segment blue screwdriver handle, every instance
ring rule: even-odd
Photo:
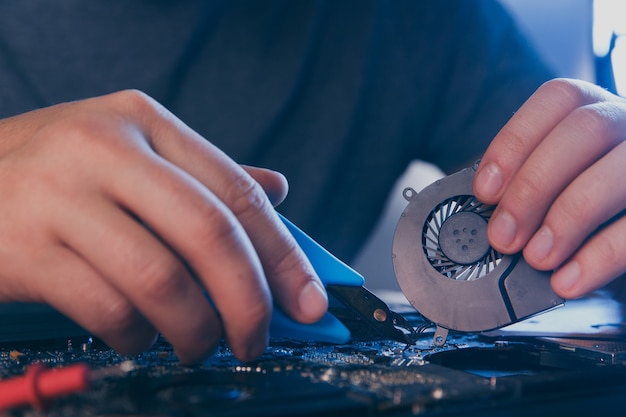
[[[348,266],[324,248],[282,215],[278,214],[280,218],[286,226],[309,260],[324,285],[363,286],[364,278],[357,272]],[[327,342],[332,343],[346,343],[350,338],[350,331],[336,318],[327,312],[319,322],[312,324],[301,324],[287,317],[285,313],[275,307],[270,328],[270,335],[274,337]]]

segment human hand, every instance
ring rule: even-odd
[[[576,298],[603,286],[626,271],[626,185],[622,174],[626,156],[626,101],[594,85],[581,81],[558,79],[546,83],[534,93],[497,135],[483,157],[474,180],[474,193],[483,203],[498,204],[488,226],[489,241],[496,250],[509,254],[523,250],[524,259],[533,267],[542,270],[555,270],[550,281],[556,293],[565,298]]]
[[[281,202],[288,190],[284,176],[271,171],[238,165],[153,100],[139,92],[127,91],[97,98],[54,106],[0,121],[0,301],[31,301],[48,303],[122,353],[134,353],[150,347],[159,331],[171,342],[180,360],[193,363],[210,353],[224,336],[237,358],[249,361],[265,351],[273,298],[293,318],[306,324],[319,320],[327,308],[326,294],[312,267],[274,211],[272,204]],[[202,293],[200,285],[206,289],[219,313],[215,312]]]

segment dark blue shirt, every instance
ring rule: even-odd
[[[163,103],[181,119],[241,163],[263,166],[284,172],[290,183],[290,194],[280,210],[338,256],[348,261],[363,243],[376,220],[392,184],[412,159],[424,159],[450,171],[474,161],[509,117],[549,75],[495,0],[433,1],[330,0],[326,1],[248,1],[112,0],[92,1],[72,0],[0,2],[0,116],[4,117],[44,106],[130,88],[141,89]]]

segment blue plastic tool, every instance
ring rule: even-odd
[[[357,272],[348,266],[329,252],[287,219],[279,213],[279,216],[303,251],[311,263],[316,272],[325,286],[332,285],[361,287],[364,283],[364,278]],[[350,331],[336,318],[328,312],[319,322],[312,324],[301,324],[289,318],[279,309],[275,307],[269,333],[273,337],[320,341],[332,343],[346,343],[350,337]]]

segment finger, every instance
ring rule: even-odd
[[[174,276],[181,268],[181,262],[173,263],[170,249],[188,265],[207,290],[220,313],[228,341],[236,356],[244,360],[249,360],[264,352],[271,315],[271,298],[259,259],[245,232],[230,210],[203,185],[188,173],[154,153],[145,140],[142,128],[159,130],[167,125],[183,124],[143,94],[132,92],[109,95],[104,99],[119,116],[112,121],[119,124],[114,132],[106,128],[96,129],[100,140],[95,144],[106,144],[98,155],[98,167],[115,167],[108,170],[90,171],[90,175],[99,175],[97,183],[104,185],[102,191],[111,199],[138,218],[165,244],[168,257],[146,258],[153,263],[166,264],[143,274],[156,274],[162,286],[175,281]],[[215,342],[198,336],[194,345],[194,337],[173,337],[179,329],[173,329],[171,322],[148,309],[154,309],[157,302],[149,302],[150,297],[137,296],[147,300],[139,309],[174,345],[179,355],[197,359],[201,350]],[[138,264],[143,259],[141,251],[134,250],[132,242],[142,242],[130,235],[127,253],[139,252],[125,261],[132,267],[133,257]],[[181,296],[170,308],[181,313],[191,309],[176,306],[185,298]],[[106,278],[115,279],[122,271],[111,271]],[[94,120],[88,120],[88,133],[94,132]],[[166,140],[177,142],[181,138],[170,134]],[[158,247],[155,253],[146,248],[144,255],[157,255]],[[78,136],[83,135],[85,128],[74,131]],[[158,286],[152,285],[151,292],[159,292]],[[191,322],[180,328],[194,328]],[[249,178],[239,166],[233,163],[237,169]],[[206,160],[197,161],[191,163],[212,163]],[[207,328],[214,337],[219,333]],[[206,314],[199,314],[198,319],[206,318]],[[168,123],[159,123],[164,118],[168,118]],[[198,306],[197,302],[192,301],[189,306]],[[118,129],[124,133],[122,141]],[[141,299],[133,298],[133,302],[138,303]],[[184,282],[181,288],[190,288]],[[146,113],[153,119],[147,120]],[[208,308],[206,300],[203,305]]]
[[[36,269],[30,278],[36,282],[43,301],[50,305],[102,340],[109,346],[123,354],[134,354],[146,350],[154,343],[157,334],[154,328],[132,305],[121,293],[114,288],[86,262],[66,247],[56,246],[47,249],[35,263]]]
[[[606,173],[620,173],[623,167],[623,162],[626,158],[626,143],[623,142],[615,148],[572,182],[556,200],[548,212],[541,227],[534,235],[524,250],[525,259],[535,268],[546,270],[554,269],[572,255],[576,250],[596,229],[626,208],[626,189],[623,185],[623,178],[619,175],[611,175]]]
[[[286,178],[281,173],[263,168],[242,165],[241,167],[258,183],[260,184],[273,206],[278,206],[286,198],[288,191],[288,184]]]
[[[134,219],[114,205],[98,196],[93,196],[82,201],[76,197],[73,205],[57,215],[57,233],[66,245],[78,253],[121,294],[157,329],[172,343],[180,359],[187,362],[198,360],[213,350],[221,338],[221,329],[217,316],[184,266],[164,245]]]
[[[547,82],[536,91],[512,117],[495,137],[483,156],[474,179],[474,194],[482,201],[489,204],[497,204],[511,181],[531,154],[556,125],[574,110],[579,107],[600,101],[608,100],[610,96],[605,92],[588,83],[572,80],[557,79]]]
[[[113,199],[140,218],[146,225],[183,259],[206,289],[220,314],[227,340],[235,355],[242,360],[252,360],[265,350],[271,313],[271,297],[258,257],[245,232],[229,210],[206,188],[192,177],[175,166],[155,156],[146,163],[144,155],[128,165],[133,166],[145,165],[142,169],[128,170],[122,182],[113,182],[108,190]]]
[[[319,320],[327,309],[327,300],[325,291],[308,260],[286,228],[279,219],[259,184],[239,166],[217,148],[194,132],[156,103],[139,102],[134,105],[134,114],[138,112],[143,115],[143,125],[154,149],[159,154],[197,179],[224,203],[244,228],[261,260],[268,282],[277,301],[290,316],[302,322],[313,322]],[[193,258],[202,258],[206,252],[200,253],[197,246],[184,253]]]
[[[551,282],[554,291],[562,297],[570,299],[579,297],[604,286],[611,281],[621,275],[626,268],[626,241],[623,237],[626,232],[626,217],[621,217],[597,233],[564,265],[553,274]]]
[[[257,182],[243,171],[235,171],[229,159],[214,158],[205,169],[192,173],[217,195],[235,215],[244,228],[261,260],[269,286],[277,302],[296,320],[309,323],[319,320],[327,309],[327,299],[323,286],[308,260],[284,225],[280,220]],[[206,153],[208,159],[215,151]]]
[[[626,122],[626,117],[620,116],[622,103],[612,102],[601,102],[576,109],[558,124],[536,148],[510,182],[497,207],[490,221],[488,231],[490,241],[494,248],[505,253],[513,253],[521,250],[538,228],[549,208],[564,189],[569,184],[592,164],[621,141]],[[576,191],[588,194],[589,190],[575,189]]]

